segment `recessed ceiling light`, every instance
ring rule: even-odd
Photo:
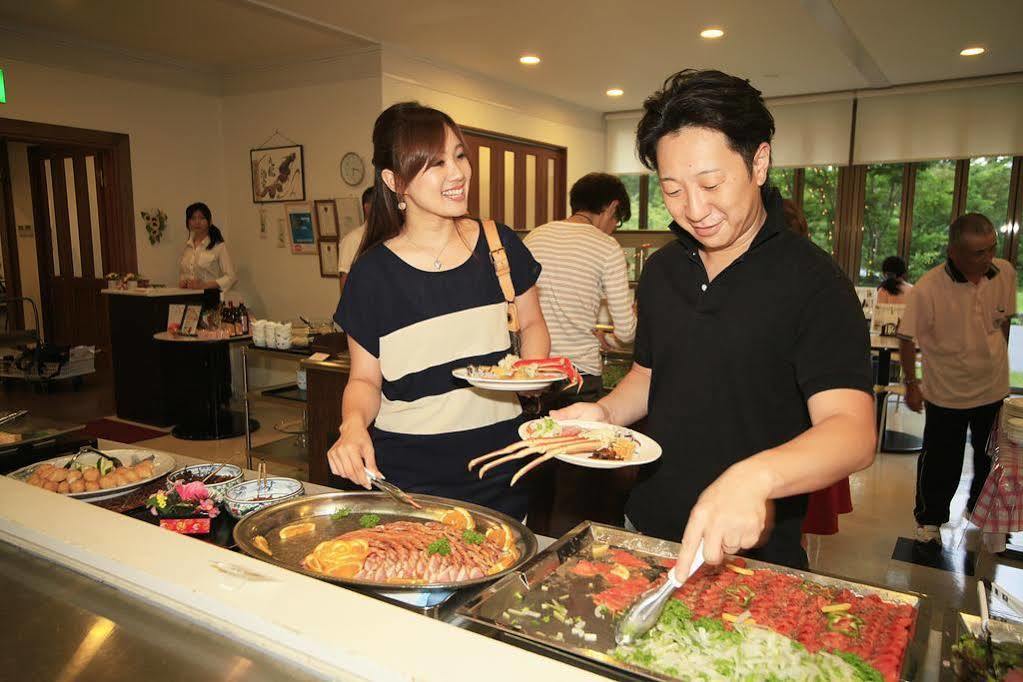
[[[541,60],[538,56],[534,55],[524,55],[519,58],[520,63],[527,65],[534,65],[539,64]]]
[[[709,28],[701,31],[700,36],[706,39],[715,39],[723,37],[724,33],[723,29],[715,28]]]
[[[972,47],[967,47],[960,51],[960,56],[976,56],[982,54],[986,51],[984,47],[974,46]]]
[[[624,91],[620,88],[611,88],[606,91],[606,95],[613,97],[619,97],[623,95]]]

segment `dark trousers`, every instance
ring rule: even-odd
[[[918,524],[939,526],[949,520],[949,508],[960,481],[963,464],[967,430],[969,428],[973,453],[974,472],[967,504],[968,513],[972,511],[990,471],[990,459],[986,451],[988,439],[1002,403],[998,402],[969,409],[949,409],[926,402],[926,417],[922,451],[918,459],[915,517]]]
[[[553,460],[542,465],[529,476],[536,476],[530,498],[528,525],[535,532],[556,537],[562,535],[583,520],[590,520],[617,525],[623,524],[624,501],[634,482],[634,467],[610,470],[582,468]],[[572,389],[545,394],[542,403],[542,414],[580,402],[595,402],[602,396],[602,376],[583,375],[583,384],[578,394]]]

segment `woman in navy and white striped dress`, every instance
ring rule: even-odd
[[[363,466],[405,489],[478,503],[521,519],[527,511],[527,490],[507,485],[517,466],[509,465],[482,480],[466,470],[468,460],[516,440],[522,412],[515,394],[480,390],[453,378],[450,370],[472,364],[495,364],[510,351],[506,307],[480,222],[465,216],[472,172],[459,128],[446,114],[414,103],[400,103],[381,113],[373,133],[376,184],[367,235],[349,275],[335,318],[350,339],[351,373],[343,398],[340,437],[327,454],[333,472],[369,488]],[[535,284],[541,268],[511,229],[499,226],[500,237],[509,259],[521,326],[523,358],[547,357],[550,341],[540,308]]]

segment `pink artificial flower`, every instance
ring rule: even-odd
[[[219,508],[213,501],[213,500],[207,497],[200,502],[198,506],[199,511],[203,512],[211,519],[216,517],[219,513]]]
[[[209,498],[209,493],[204,484],[200,481],[196,481],[184,484],[179,481],[175,485],[175,491],[183,502],[196,502]]]

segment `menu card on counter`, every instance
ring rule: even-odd
[[[185,311],[185,304],[170,304],[168,307],[168,315],[166,331],[172,333],[177,333],[181,329]]]
[[[905,308],[905,304],[879,304],[875,306],[871,327],[871,332],[883,336],[895,336],[904,314]]]

